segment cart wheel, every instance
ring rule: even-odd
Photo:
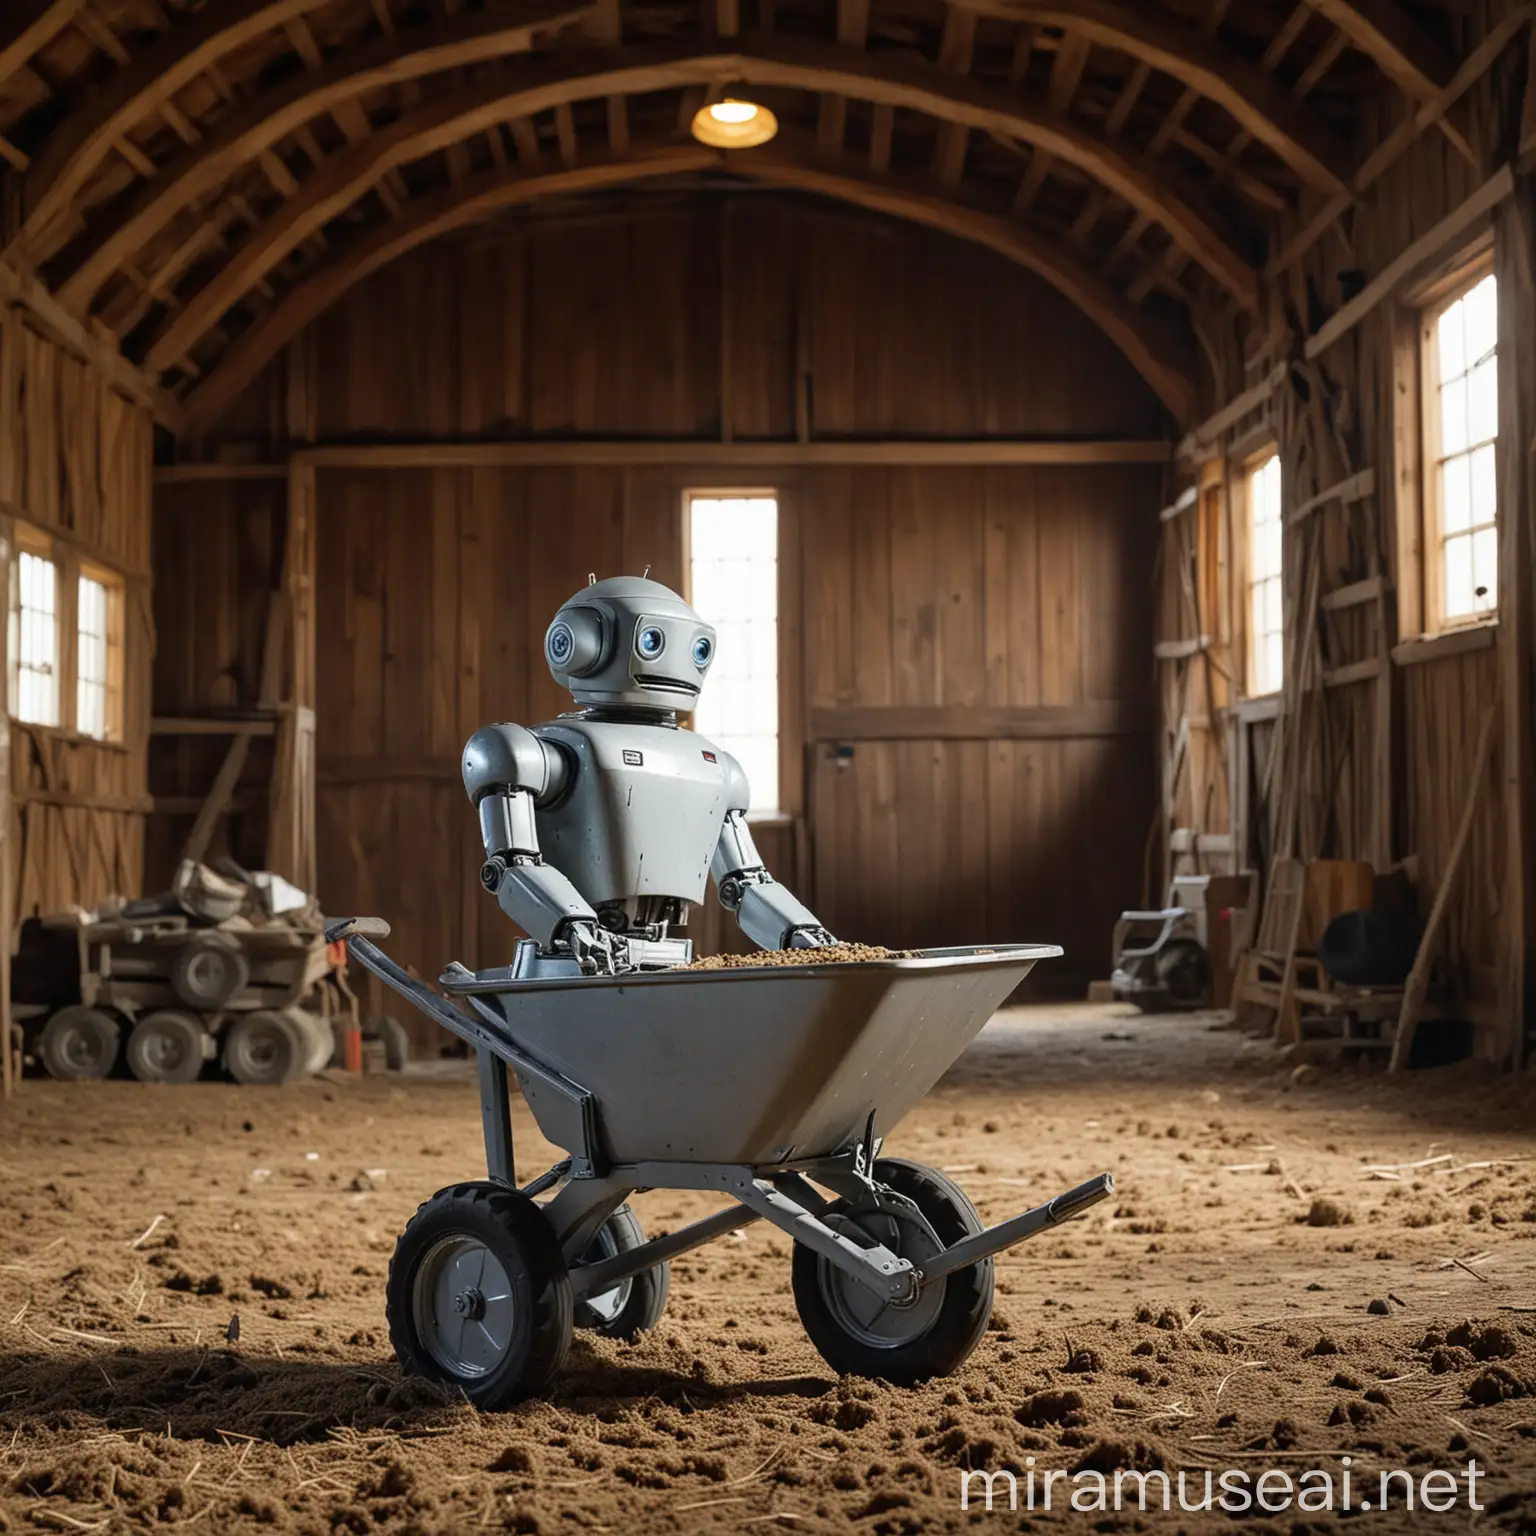
[[[311,1047],[308,1039],[290,1019],[275,1011],[260,1010],[241,1016],[224,1036],[223,1067],[237,1082],[248,1085],[277,1085],[287,1083],[305,1070]]]
[[[63,1080],[104,1078],[117,1062],[120,1046],[120,1029],[118,1019],[104,1010],[81,1005],[72,1005],[55,1012],[41,1031],[37,1049],[44,1066],[53,1077]]]
[[[489,1183],[464,1183],[440,1191],[420,1207],[398,1241],[390,1267],[386,1293],[386,1313],[392,1343],[404,1370],[459,1389],[477,1406],[495,1409],[544,1390],[563,1363],[572,1337],[573,1309],[568,1273],[555,1236],[537,1205],[522,1193]]]
[[[306,1042],[307,1053],[303,1068],[305,1075],[314,1075],[329,1066],[335,1050],[335,1041],[329,1021],[305,1009],[295,1007],[284,1010],[285,1016],[291,1020]]]
[[[199,1019],[186,1013],[162,1009],[141,1019],[130,1034],[126,1049],[127,1064],[135,1077],[144,1082],[165,1083],[184,1083],[194,1081],[200,1074],[206,1055],[207,1032]]]
[[[410,1036],[398,1019],[385,1015],[373,1020],[368,1032],[376,1036],[383,1043],[387,1070],[393,1072],[402,1072],[410,1059]]]
[[[198,1011],[211,1012],[222,1008],[246,986],[250,977],[250,965],[245,955],[235,944],[215,939],[201,939],[187,945],[178,952],[172,966],[171,979],[174,990],[184,1003]]]
[[[840,1373],[882,1378],[900,1386],[951,1373],[968,1357],[984,1333],[993,1305],[994,1266],[991,1257],[924,1286],[909,1304],[888,1303],[813,1251],[797,1243],[793,1254],[792,1281],[799,1316],[816,1350]],[[914,1204],[945,1247],[984,1230],[966,1194],[934,1169],[902,1159],[879,1159],[874,1168],[875,1179]],[[886,1206],[855,1206],[839,1200],[823,1218],[829,1225],[876,1239],[918,1268],[937,1251],[932,1237],[898,1201]]]
[[[664,1262],[621,1282],[613,1288],[575,1304],[575,1327],[594,1330],[606,1337],[629,1339],[657,1325],[664,1311],[670,1286],[670,1264]],[[582,1255],[581,1264],[589,1264],[640,1248],[646,1240],[640,1223],[626,1203],[609,1217]]]

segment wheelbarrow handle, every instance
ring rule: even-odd
[[[386,920],[376,917],[350,917],[336,920],[324,927],[324,936],[327,944],[348,940],[355,935],[377,938],[388,938],[391,932],[390,926]]]

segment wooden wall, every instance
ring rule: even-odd
[[[144,830],[147,810],[145,748],[150,706],[149,670],[154,641],[150,594],[150,553],[152,426],[146,411],[117,394],[91,367],[33,329],[20,309],[0,309],[0,509],[4,538],[0,591],[8,591],[13,523],[21,521],[50,539],[66,575],[80,558],[112,570],[124,578],[124,729],[122,742],[98,742],[51,729],[10,721],[12,912],[16,919],[140,890]]]
[[[768,862],[846,936],[898,945],[1025,938],[1065,943],[1057,981],[1106,974],[1113,916],[1142,897],[1142,853],[1151,818],[1150,575],[1163,470],[1155,466],[935,468],[645,463],[630,464],[318,470],[317,602],[320,895],[329,909],[377,911],[395,923],[399,953],[429,975],[450,957],[483,964],[505,957],[513,934],[475,882],[480,855],[455,762],[465,735],[488,719],[542,720],[564,707],[540,656],[549,616],[588,575],[642,570],[681,583],[683,493],[691,487],[773,486],[782,496],[781,589],[785,821],[759,829]],[[834,438],[1149,437],[1165,430],[1159,405],[1112,346],[1045,286],[990,254],[900,225],[807,202],[754,196],[659,199],[507,227],[423,251],[378,274],[319,322],[226,423],[224,453],[280,449],[296,386],[320,443],[659,437],[709,443]],[[254,665],[259,625],[251,589],[270,578],[281,485],[167,488],[157,540],[162,646],[156,677],[161,708],[208,707]],[[210,625],[185,621],[176,596],[191,583],[223,595]],[[731,942],[711,908],[691,932],[705,950]]]
[[[1500,620],[1478,637],[1482,648],[1411,646],[1387,662],[1384,683],[1369,675],[1327,685],[1297,773],[1263,774],[1276,726],[1235,709],[1221,726],[1225,760],[1244,787],[1231,827],[1240,857],[1269,857],[1284,793],[1297,797],[1296,852],[1403,866],[1415,879],[1421,914],[1426,916],[1443,879],[1472,782],[1481,723],[1497,698],[1502,715],[1475,811],[1467,854],[1438,944],[1438,1011],[1459,1014],[1478,1025],[1478,1052],[1504,1062],[1520,1056],[1526,1005],[1524,958],[1529,946],[1529,827],[1521,758],[1529,758],[1531,480],[1526,467],[1536,311],[1531,284],[1531,189],[1522,176],[1502,207],[1426,251],[1423,263],[1335,343],[1308,357],[1305,343],[1325,320],[1472,197],[1511,155],[1527,83],[1525,34],[1504,32],[1508,45],[1483,58],[1485,72],[1454,106],[1451,119],[1473,148],[1470,157],[1432,126],[1418,135],[1365,194],[1275,285],[1264,320],[1242,335],[1228,327],[1225,386],[1213,404],[1233,402],[1286,361],[1285,380],[1198,437],[1195,457],[1230,493],[1245,455],[1270,442],[1281,451],[1287,516],[1352,474],[1374,470],[1373,491],[1317,507],[1286,531],[1287,682],[1280,733],[1298,717],[1296,673],[1311,571],[1325,595],[1380,574],[1387,582],[1386,600],[1321,615],[1319,663],[1330,671],[1364,663],[1418,637],[1417,606],[1405,595],[1415,574],[1416,468],[1403,445],[1418,436],[1398,359],[1405,345],[1414,354],[1413,288],[1469,247],[1493,245],[1500,282]],[[1511,13],[1493,0],[1476,0],[1457,19],[1456,54],[1468,57]],[[1399,126],[1376,105],[1362,103],[1357,162]],[[1223,571],[1228,616],[1241,609],[1240,570]],[[1303,221],[1294,215],[1275,227],[1272,250],[1281,251]],[[1162,719],[1165,738],[1181,725],[1177,706]],[[1224,560],[1236,545],[1230,521],[1221,535]],[[1234,643],[1241,668],[1241,631],[1229,629],[1217,637]],[[1182,530],[1170,523],[1164,539],[1165,560]],[[1227,496],[1228,517],[1241,515],[1235,497]],[[1194,633],[1187,616],[1174,634]]]

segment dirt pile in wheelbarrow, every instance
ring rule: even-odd
[[[719,954],[696,959],[687,965],[673,968],[678,970],[707,971],[834,963],[850,963],[910,958],[914,951],[851,943],[844,943],[829,946],[757,952],[742,954]]]

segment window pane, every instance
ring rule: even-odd
[[[1476,524],[1490,523],[1495,519],[1496,507],[1495,448],[1491,443],[1475,450],[1470,456],[1471,476],[1471,523]]]
[[[1497,534],[1494,528],[1484,528],[1471,536],[1475,612],[1491,612],[1496,605],[1497,585]]]
[[[1443,379],[1461,374],[1467,366],[1464,338],[1463,302],[1459,300],[1442,312],[1437,323],[1436,350],[1438,355],[1439,377]]]
[[[773,496],[691,496],[689,501],[692,606],[716,629],[716,653],[693,718],[694,728],[737,759],[749,780],[752,812],[776,811],[779,793],[778,773],[777,502]]]
[[[56,568],[52,561],[27,551],[20,551],[17,560],[10,629],[13,642],[12,664],[13,674],[12,698],[14,714],[21,720],[51,726],[59,723],[58,637],[56,611]]]
[[[1469,291],[1462,302],[1464,308],[1467,343],[1467,364],[1471,364],[1495,350],[1497,341],[1496,279],[1490,274]]]
[[[1459,535],[1447,540],[1444,545],[1445,583],[1445,608],[1448,617],[1464,617],[1474,612],[1471,535]]]
[[[1460,455],[1444,463],[1441,468],[1442,533],[1449,534],[1466,531],[1471,525],[1471,457],[1466,455]]]
[[[1469,442],[1484,442],[1495,438],[1498,428],[1497,385],[1497,356],[1490,356],[1476,366],[1470,375],[1468,400]]]
[[[1463,451],[1468,444],[1467,426],[1466,378],[1457,378],[1443,384],[1440,393],[1441,417],[1441,452],[1448,455]]]

